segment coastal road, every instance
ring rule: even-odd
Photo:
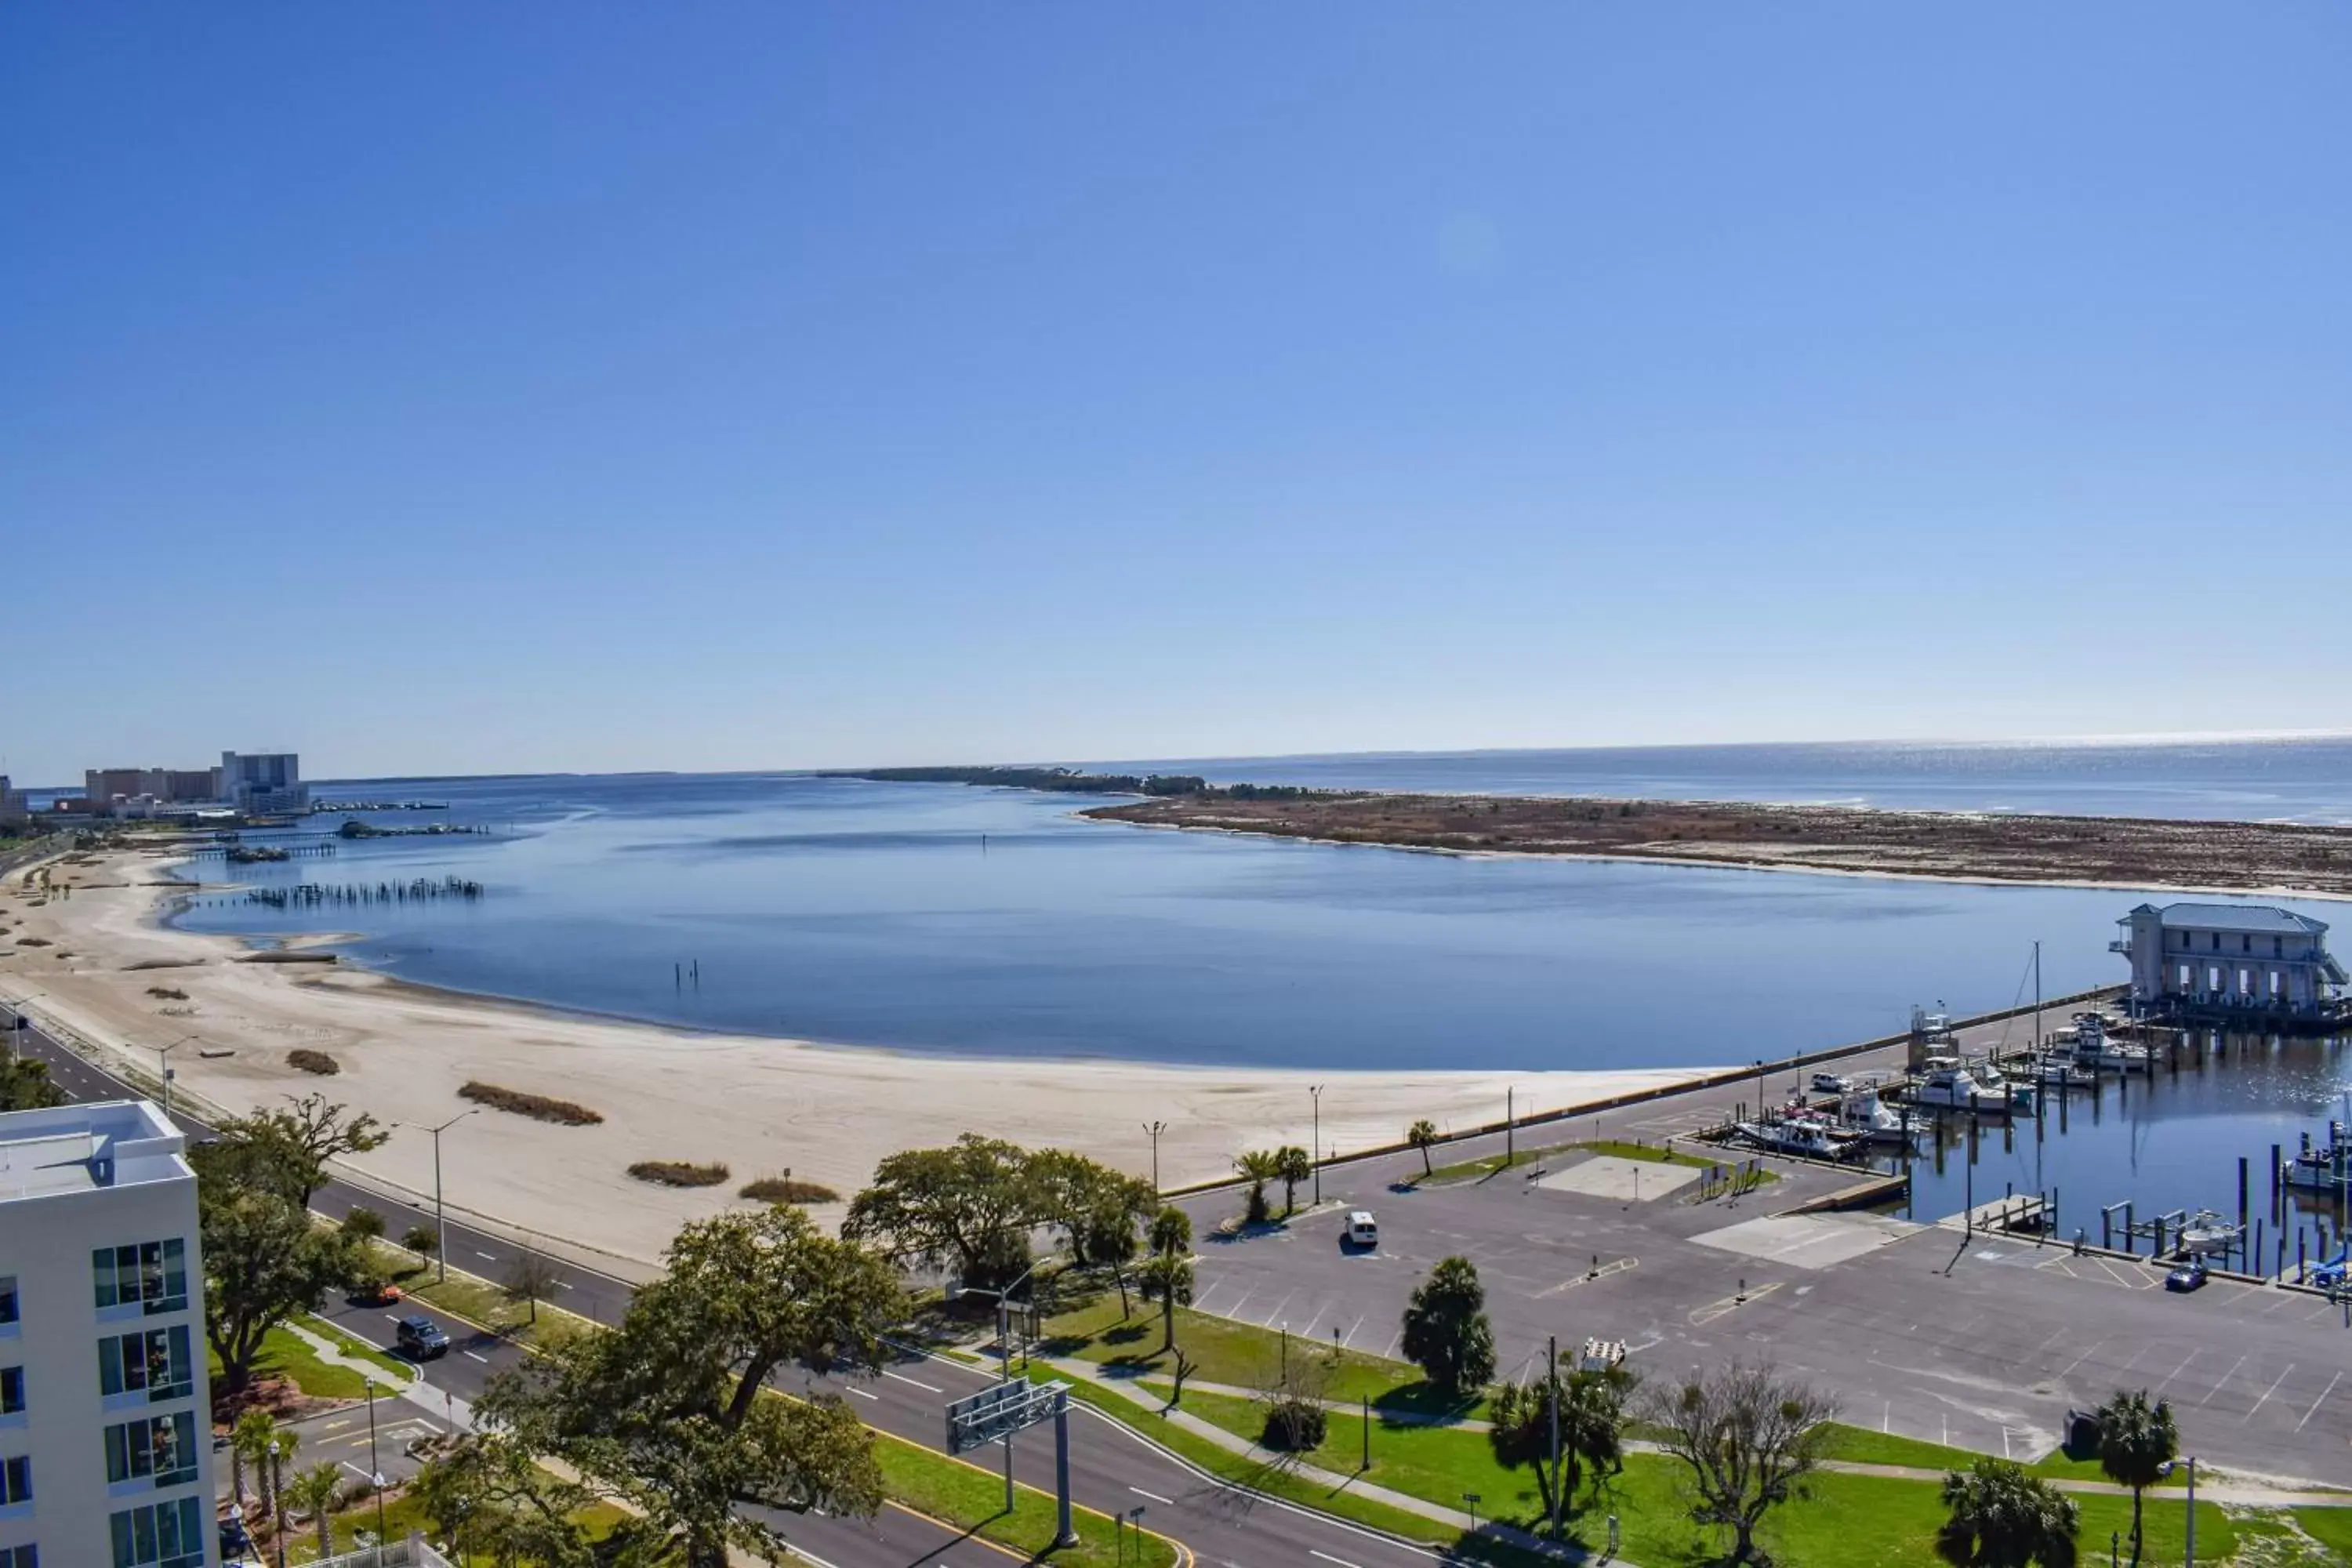
[[[1071,1415],[1073,1497],[1081,1505],[1108,1515],[1143,1509],[1146,1526],[1185,1543],[1201,1563],[1217,1568],[1297,1568],[1301,1563],[1349,1568],[1424,1568],[1450,1558],[1228,1485],[1197,1471],[1115,1421],[1081,1405]],[[779,1521],[803,1556],[835,1568],[954,1568],[1021,1558],[895,1505],[872,1521],[810,1516]],[[996,1380],[992,1375],[959,1363],[911,1353],[874,1379],[818,1378],[796,1370],[776,1381],[788,1391],[840,1393],[868,1425],[937,1452],[943,1448],[944,1404]],[[423,1368],[429,1385],[470,1404],[496,1373],[519,1364],[527,1352],[501,1338],[444,1321],[454,1340],[449,1352]],[[106,1073],[35,1026],[14,1035],[26,1054],[48,1063],[54,1082],[75,1100],[147,1098],[142,1090]],[[609,1323],[625,1311],[635,1288],[626,1280],[551,1258],[563,1307]],[[330,1219],[362,1205],[382,1214],[394,1235],[412,1224],[434,1224],[429,1205],[407,1203],[338,1180],[320,1188],[312,1207]],[[522,1251],[506,1239],[453,1221],[447,1225],[447,1260],[467,1273],[497,1279]],[[335,1301],[322,1314],[356,1337],[390,1351],[401,1309]],[[1014,1444],[1015,1479],[1049,1494],[1055,1485],[1051,1426],[1023,1435]],[[193,1139],[210,1136],[210,1127],[175,1109],[173,1118]],[[1001,1465],[1001,1450],[991,1448],[969,1457],[985,1468]]]

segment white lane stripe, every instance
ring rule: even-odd
[[[1169,1499],[1131,1485],[1129,1490],[1151,1501],[1171,1508],[1177,1506]]]
[[[352,1470],[354,1475],[372,1481],[373,1478],[369,1472],[349,1460],[340,1461],[345,1468]]]
[[[466,1351],[461,1352],[468,1358],[483,1364],[488,1364],[487,1358],[470,1351]]]
[[[885,1369],[882,1373],[883,1376],[911,1385],[933,1394],[944,1394],[942,1388]]]
[[[1309,1548],[1310,1555],[1324,1562],[1337,1565],[1337,1568],[1358,1568],[1357,1564],[1315,1549]]]
[[[2331,1380],[2329,1384],[2297,1425],[2297,1431],[2300,1432],[2328,1397],[2343,1376],[2343,1373],[2339,1371]]]
[[[496,1261],[496,1256],[491,1253],[476,1249],[475,1256],[488,1260]]]
[[[879,1402],[879,1396],[868,1391],[851,1385],[845,1385],[848,1393],[854,1395],[866,1398],[874,1402]]]
[[[2268,1399],[2284,1381],[2294,1369],[2291,1363],[2242,1420],[2242,1425],[2248,1423]]]

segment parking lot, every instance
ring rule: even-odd
[[[1655,1374],[1741,1359],[1768,1359],[1838,1394],[1846,1421],[1874,1429],[2022,1458],[2054,1447],[2065,1409],[2141,1386],[2175,1402],[2188,1443],[2210,1462],[2268,1474],[2352,1484],[2352,1339],[2340,1310],[2308,1294],[2217,1281],[2193,1296],[2166,1293],[2155,1268],[1863,1214],[1777,1217],[1798,1202],[1852,1179],[1800,1166],[1749,1196],[1696,1201],[1696,1186],[1633,1197],[1614,1176],[1586,1192],[1554,1178],[1591,1157],[1579,1152],[1475,1183],[1392,1187],[1395,1167],[1343,1167],[1325,1172],[1323,1208],[1269,1233],[1217,1238],[1202,1225],[1195,1301],[1202,1310],[1378,1354],[1395,1355],[1406,1296],[1440,1257],[1465,1255],[1480,1268],[1505,1375],[1529,1365],[1552,1333],[1566,1345],[1590,1335],[1628,1342],[1634,1366]],[[1381,1242],[1368,1253],[1339,1245],[1347,1209],[1374,1211]]]

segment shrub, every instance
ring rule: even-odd
[[[837,1203],[841,1195],[835,1190],[817,1183],[783,1176],[764,1176],[749,1182],[740,1189],[740,1197],[760,1201],[799,1205]]]
[[[47,947],[52,945],[49,940],[37,936],[19,936],[17,939],[19,945],[26,947]]]
[[[331,1076],[340,1073],[340,1065],[336,1058],[326,1053],[308,1048],[298,1047],[289,1051],[287,1059],[289,1066],[310,1073],[324,1076]]]
[[[188,1000],[186,992],[181,988],[153,985],[147,988],[146,994],[152,997],[167,1000],[181,1001]]]
[[[652,1183],[678,1187],[700,1187],[719,1184],[729,1179],[730,1172],[725,1163],[698,1164],[682,1161],[647,1161],[632,1163],[626,1170],[633,1177]]]
[[[1303,1452],[1314,1450],[1326,1439],[1328,1414],[1321,1404],[1299,1397],[1286,1397],[1274,1402],[1268,1410],[1260,1441],[1265,1447],[1276,1452]]]
[[[604,1121],[602,1114],[577,1103],[477,1081],[467,1081],[458,1091],[461,1097],[499,1110],[553,1123],[576,1126],[599,1124]]]
[[[421,1257],[431,1257],[438,1248],[438,1234],[434,1226],[420,1223],[409,1226],[403,1236],[402,1245],[405,1249]]]

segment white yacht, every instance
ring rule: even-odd
[[[2074,1064],[2085,1070],[2147,1074],[2150,1070],[2150,1057],[2147,1048],[2117,1042],[2107,1035],[2104,1016],[2095,1013],[2076,1014],[2073,1050]]]
[[[1990,1087],[1953,1057],[1931,1057],[1923,1065],[1923,1077],[1907,1092],[1913,1103],[1928,1108],[1947,1110],[2002,1110],[2009,1102],[2009,1088],[2001,1080]]]
[[[1848,1094],[1840,1101],[1839,1122],[1843,1129],[1874,1142],[1900,1144],[1906,1140],[1906,1124],[1901,1114],[1885,1104],[1875,1086],[1872,1085]]]
[[[2202,1209],[2189,1217],[2179,1235],[2181,1250],[2191,1255],[2225,1255],[2236,1249],[2245,1228],[2209,1209]]]
[[[1842,1161],[1858,1156],[1866,1147],[1864,1138],[1819,1120],[1798,1119],[1771,1123],[1740,1122],[1736,1129],[1744,1141],[1770,1152],[1827,1161]]]
[[[2330,1121],[2326,1144],[2315,1146],[2309,1131],[2302,1133],[2299,1151],[2282,1161],[2282,1180],[2289,1188],[2326,1193],[2339,1193],[2352,1186],[2352,1143],[2345,1121]]]

